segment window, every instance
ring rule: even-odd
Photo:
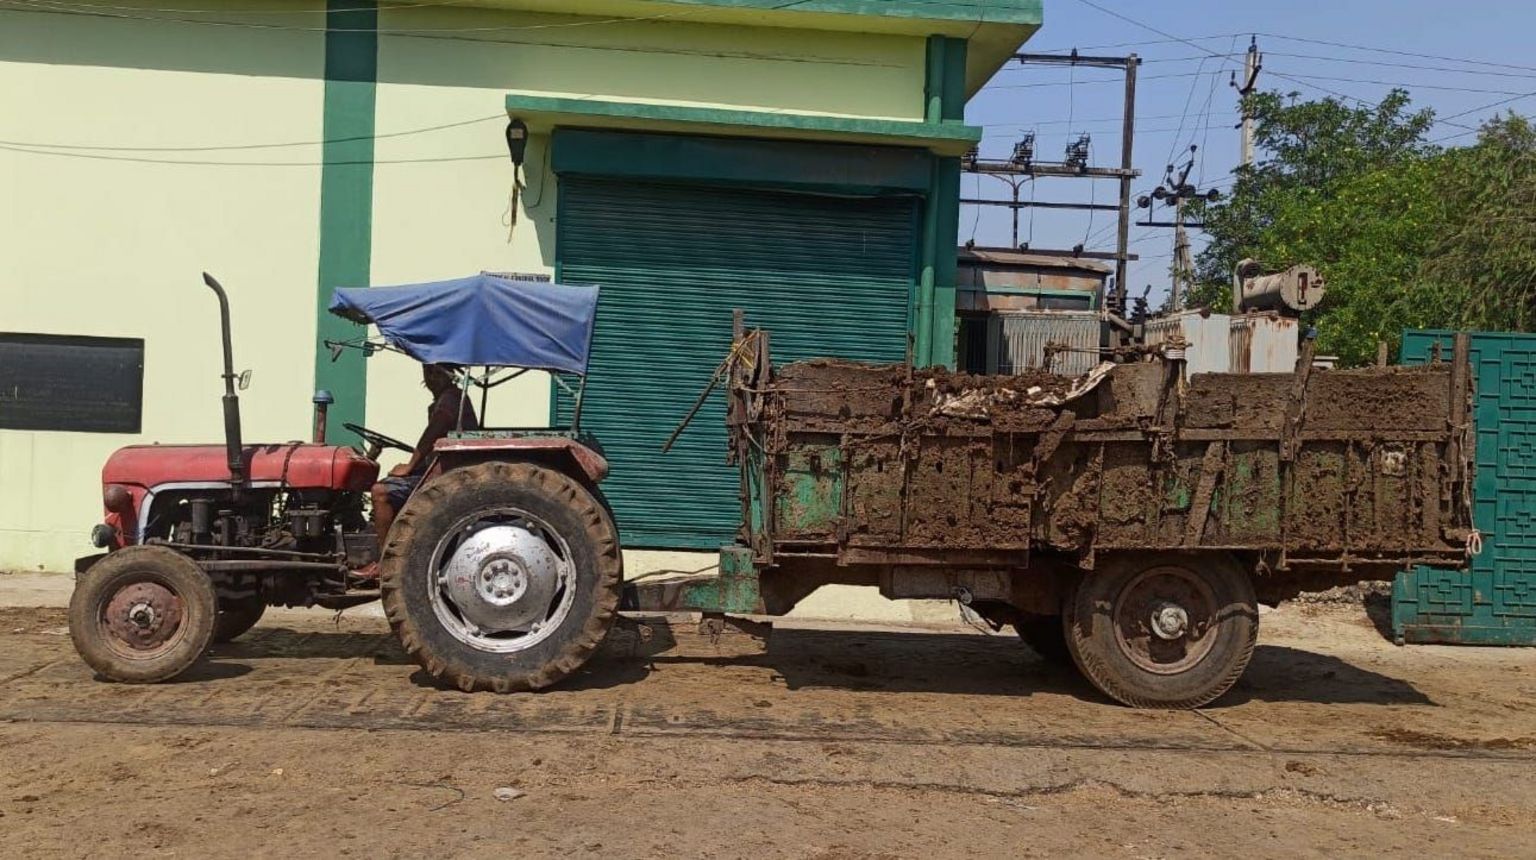
[[[74,431],[78,432],[137,433],[141,431],[144,344],[143,339],[0,333],[0,429]]]

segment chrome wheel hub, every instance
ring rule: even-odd
[[[499,509],[476,513],[460,521],[439,544],[433,556],[434,583],[431,594],[434,610],[446,629],[461,641],[483,651],[508,652],[529,648],[548,635],[569,612],[574,595],[575,570],[566,542],[544,522],[519,510]]]
[[[1184,608],[1176,604],[1166,603],[1156,609],[1152,615],[1150,627],[1152,632],[1161,639],[1171,641],[1181,638],[1187,632],[1189,621],[1188,614]]]

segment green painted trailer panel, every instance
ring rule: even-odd
[[[556,255],[560,282],[602,287],[581,425],[596,434],[613,468],[604,486],[627,547],[715,548],[736,538],[741,516],[740,471],[728,465],[723,396],[717,391],[668,453],[659,450],[731,348],[733,308],[744,309],[748,325],[769,329],[775,363],[826,355],[877,362],[899,362],[905,356],[917,262],[920,198],[915,195],[853,196],[659,182],[563,174],[559,183]],[[569,396],[556,396],[557,421],[569,419]]]
[[[1398,576],[1393,589],[1393,634],[1401,642],[1495,645],[1536,645],[1536,335],[1508,333],[1472,333],[1471,360],[1475,375],[1476,467],[1473,519],[1484,544],[1465,572],[1418,566]],[[1402,360],[1406,365],[1431,361],[1436,345],[1447,359],[1451,355],[1451,331],[1411,331],[1404,334]]]

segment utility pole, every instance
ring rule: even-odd
[[[1171,311],[1179,310],[1188,288],[1193,286],[1194,268],[1187,227],[1204,228],[1204,222],[1192,224],[1186,221],[1185,204],[1198,198],[1211,203],[1220,198],[1220,192],[1212,188],[1202,192],[1189,182],[1197,146],[1191,145],[1188,158],[1182,166],[1168,165],[1164,185],[1159,185],[1150,196],[1143,196],[1137,200],[1138,207],[1149,210],[1147,220],[1138,222],[1138,226],[1174,228],[1173,257],[1171,268],[1172,282],[1167,308]],[[1155,221],[1152,217],[1153,208],[1157,202],[1174,208],[1173,221]]]
[[[1251,40],[1245,56],[1243,84],[1239,85],[1234,77],[1230,84],[1237,89],[1240,99],[1244,99],[1253,92],[1256,87],[1258,74],[1262,67],[1262,55],[1257,49],[1256,36],[1251,36]],[[1247,105],[1240,103],[1242,112],[1240,128],[1241,132],[1241,166],[1248,167],[1253,164],[1253,116]]]
[[[1011,185],[1011,199],[961,198],[960,203],[968,205],[1008,206],[1013,210],[1013,250],[1039,255],[1081,259],[1114,261],[1115,287],[1106,294],[1105,310],[1116,315],[1125,314],[1128,263],[1139,258],[1129,250],[1132,181],[1141,174],[1134,167],[1133,150],[1137,69],[1142,60],[1135,54],[1120,57],[1084,55],[1075,50],[1068,54],[1016,54],[1013,59],[1025,65],[1081,66],[1120,70],[1124,76],[1124,96],[1119,168],[1088,166],[1090,138],[1084,133],[1067,146],[1063,161],[1037,161],[1033,132],[1016,143],[1009,159],[983,159],[976,147],[961,159],[962,172],[997,176]],[[1036,248],[1018,241],[1018,211],[1026,208],[1117,212],[1115,251],[1094,251],[1079,244],[1069,249]],[[1092,180],[1118,180],[1118,203],[1020,200],[1019,187],[1024,180],[1032,182],[1042,178],[1084,178]]]
[[[1182,195],[1175,196],[1175,225],[1174,250],[1170,310],[1180,310],[1184,285],[1192,281],[1193,264],[1190,255],[1190,250],[1184,215],[1185,199]],[[1186,167],[1180,183],[1182,185],[1188,171]]]

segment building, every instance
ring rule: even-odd
[[[67,569],[99,514],[99,468],[111,449],[134,442],[213,442],[220,438],[217,313],[198,273],[212,271],[230,290],[237,366],[255,371],[243,399],[247,441],[306,437],[314,388],[333,391],[332,437],[350,441],[340,422],[355,421],[408,440],[420,431],[425,404],[414,365],[398,356],[331,358],[321,341],[357,332],[323,310],[333,287],[440,279],[485,270],[536,274],[605,287],[584,416],[614,461],[610,491],[629,546],[708,547],[733,537],[737,502],[717,411],[704,414],[670,455],[658,450],[727,349],[733,307],[773,330],[775,355],[901,359],[910,333],[919,361],[953,363],[959,158],[982,134],[962,121],[965,102],[1041,24],[1040,0],[584,0],[480,0],[462,5],[284,0],[190,4],[69,2],[0,8],[0,180],[5,188],[0,227],[0,401],[0,569]],[[488,423],[540,427],[565,405],[548,378],[531,374],[497,391]],[[512,118],[530,134],[520,170],[514,168],[504,136]]]
[[[958,365],[971,373],[1012,373],[1048,365],[1058,372],[1074,374],[1086,372],[1101,360],[1097,352],[1103,339],[1105,321],[1102,315],[1105,285],[1111,269],[1103,263],[1081,258],[963,247],[958,252],[957,285]],[[1070,347],[1070,351],[1048,354],[1047,344]]]

